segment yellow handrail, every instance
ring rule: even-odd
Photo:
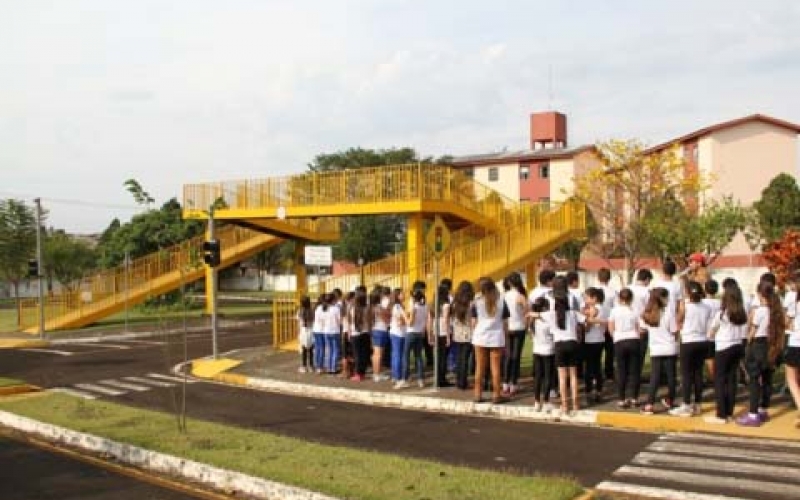
[[[518,222],[518,202],[502,195],[490,188],[477,182],[459,170],[444,165],[424,164],[405,164],[323,172],[315,172],[276,178],[238,180],[201,184],[189,184],[184,186],[184,207],[206,207],[218,200],[223,200],[226,210],[236,211],[283,207],[287,209],[294,207],[315,207],[329,205],[359,205],[409,201],[446,202],[504,225],[511,225]],[[190,208],[186,210],[187,216],[197,216],[197,211]]]

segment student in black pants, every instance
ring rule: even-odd
[[[453,328],[453,342],[457,345],[456,386],[462,390],[468,390],[468,378],[472,372],[471,363],[473,350],[472,346],[471,305],[475,294],[473,284],[468,281],[462,281],[458,286],[451,307],[451,313]]]
[[[354,373],[349,380],[360,382],[364,380],[366,373],[367,366],[370,360],[371,346],[372,315],[369,307],[366,287],[360,286],[356,288],[352,306],[349,311],[350,319],[350,336],[354,360]]]
[[[590,287],[586,291],[584,315],[586,316],[586,332],[583,344],[583,360],[585,364],[584,373],[584,391],[589,404],[600,402],[603,384],[602,357],[605,338],[604,337],[607,327],[608,312],[603,308],[604,294],[602,288]]]
[[[737,377],[738,367],[744,352],[741,341],[746,335],[747,315],[744,308],[741,289],[734,287],[726,287],[722,296],[720,311],[713,316],[709,330],[709,337],[714,341],[715,351],[715,362],[714,381],[716,405],[716,416],[705,418],[706,422],[716,424],[726,424],[733,416],[737,385]]]
[[[599,288],[603,291],[604,297],[602,306],[607,316],[616,304],[617,296],[617,291],[610,285],[611,273],[608,268],[602,268],[597,272],[597,277],[599,284]],[[614,342],[611,333],[606,329],[604,336],[603,353],[603,367],[605,380],[614,380]]]
[[[669,292],[663,288],[657,288],[651,291],[648,303],[640,321],[640,327],[647,330],[648,334],[651,365],[650,382],[648,400],[642,410],[643,414],[651,415],[655,413],[655,407],[658,390],[661,384],[662,374],[666,374],[668,390],[668,395],[665,401],[666,410],[671,406],[676,394],[676,376],[678,345],[677,336],[678,328],[674,313],[668,308]]]
[[[638,400],[640,388],[640,362],[641,342],[637,315],[631,307],[633,295],[630,289],[626,288],[619,293],[619,304],[610,312],[608,327],[614,339],[617,365],[618,401],[617,405],[621,408],[628,408],[638,405]]]
[[[548,323],[541,319],[536,319],[533,323],[533,354],[534,406],[535,411],[553,411],[550,402],[550,390],[553,379],[552,375],[555,364],[554,340]],[[533,313],[541,314],[549,310],[549,301],[543,297],[539,297],[534,302],[531,308]]]
[[[687,286],[689,300],[680,302],[678,306],[678,315],[681,328],[680,362],[681,366],[682,405],[670,411],[670,415],[685,417],[699,415],[703,389],[703,370],[708,351],[708,333],[712,312],[710,307],[702,301],[704,294],[703,287],[698,282],[690,281]]]

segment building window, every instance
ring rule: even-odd
[[[530,167],[527,165],[523,165],[525,166],[520,166],[519,173],[519,179],[522,180],[528,180],[530,177]]]
[[[543,179],[545,179],[549,178],[549,163],[544,163],[539,165],[539,177]]]
[[[488,171],[488,180],[492,182],[497,181],[499,177],[498,172],[498,168],[496,167],[490,167]]]
[[[470,178],[474,178],[474,168],[470,167],[464,169],[463,172],[465,176]]]

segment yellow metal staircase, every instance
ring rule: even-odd
[[[52,294],[45,298],[45,327],[46,331],[82,327],[158,295],[165,293],[202,278],[206,272],[202,259],[202,243],[206,237],[199,236],[187,241],[132,261],[129,265],[106,270],[83,280],[71,289]],[[235,226],[224,226],[217,231],[215,236],[221,243],[221,268],[229,266],[283,241],[281,237]],[[267,228],[277,233],[299,237],[313,236],[320,240],[338,239],[338,221],[329,219],[322,222],[304,220],[272,222]],[[37,299],[24,299],[20,305],[21,329],[29,333],[37,333],[39,309]]]

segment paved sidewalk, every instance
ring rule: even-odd
[[[430,369],[426,374],[426,387],[420,389],[413,382],[411,388],[394,390],[391,382],[374,382],[369,374],[366,380],[359,382],[350,381],[339,376],[298,373],[298,353],[276,351],[269,348],[255,348],[228,353],[227,359],[216,362],[206,360],[194,362],[194,374],[201,377],[262,390],[364,404],[455,414],[465,414],[526,421],[541,421],[613,427],[655,432],[702,432],[800,441],[800,429],[795,428],[795,418],[799,415],[785,396],[775,395],[770,422],[758,428],[743,428],[732,423],[720,425],[706,423],[702,417],[714,415],[713,393],[707,389],[702,416],[687,418],[670,416],[665,413],[654,415],[641,415],[638,410],[618,410],[615,404],[615,388],[612,382],[607,382],[603,392],[603,403],[588,406],[573,415],[562,415],[557,411],[547,413],[534,410],[531,377],[521,379],[521,392],[508,404],[472,403],[472,390],[462,391],[452,387],[433,390]],[[742,411],[746,391],[741,387],[737,414]]]

